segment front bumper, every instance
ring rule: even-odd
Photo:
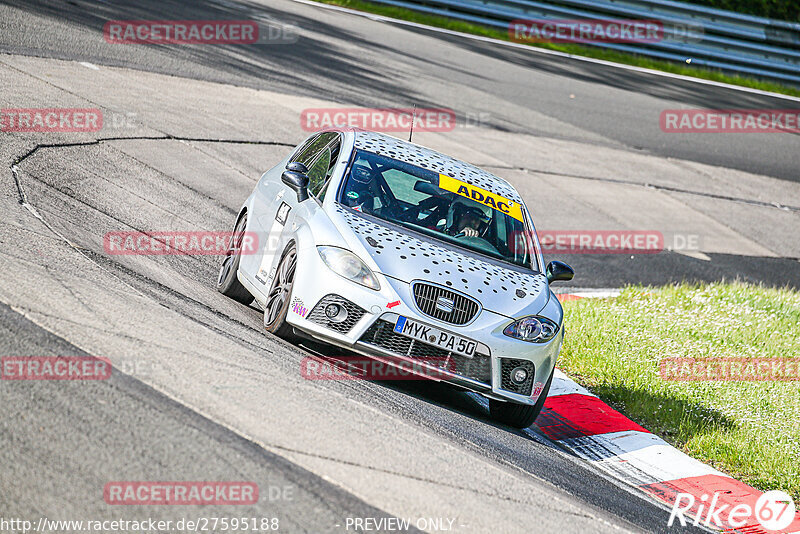
[[[314,247],[298,251],[298,262],[287,322],[302,333],[321,341],[394,365],[411,364],[427,367],[435,377],[429,379],[448,382],[492,398],[524,404],[535,404],[554,367],[563,339],[563,327],[549,343],[528,343],[505,336],[502,331],[511,322],[509,318],[483,309],[470,324],[459,326],[440,321],[420,312],[415,303],[410,284],[375,273],[381,285],[380,291],[371,290],[336,275],[323,263]],[[479,344],[473,359],[452,354],[445,367],[426,364],[424,356],[449,358],[446,350],[417,341],[411,342],[409,338],[386,331],[387,325],[393,325],[399,315],[475,341]],[[534,372],[523,393],[514,392],[520,388],[509,387],[509,370],[522,362],[531,362],[525,365]],[[348,309],[347,320],[336,322],[328,321],[323,308],[331,302]]]

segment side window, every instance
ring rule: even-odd
[[[330,180],[326,181],[320,192],[318,196],[318,198],[320,202],[324,201],[325,197],[330,185]]]
[[[300,153],[295,159],[306,165],[309,170],[308,174],[309,178],[309,192],[316,197],[318,195],[332,173],[336,165],[341,143],[339,134],[334,132],[326,132],[310,142]]]
[[[300,161],[300,159],[304,154],[310,145],[317,139],[317,134],[305,140],[302,145],[299,146],[292,157],[289,161],[292,162],[296,161]]]
[[[325,147],[309,167],[309,192],[316,197],[324,184],[328,170],[331,165],[332,158],[332,154],[329,147]]]
[[[334,132],[324,132],[308,140],[307,142],[294,157],[293,160],[302,163],[310,169],[315,159],[326,146],[333,140],[338,138],[338,134]]]

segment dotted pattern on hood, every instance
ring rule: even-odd
[[[504,268],[440,246],[430,241],[424,241],[372,222],[337,205],[336,212],[342,215],[354,232],[362,237],[367,245],[377,255],[389,255],[399,261],[415,261],[421,265],[418,278],[436,283],[465,293],[474,297],[501,295],[516,301],[535,298],[541,291],[546,291],[546,280],[542,275],[520,273],[513,270]],[[475,280],[482,276],[483,280],[478,283],[478,287],[470,287],[469,277]],[[517,290],[522,290],[525,294],[521,297]]]
[[[433,150],[386,135],[373,132],[357,130],[355,134],[355,148],[360,149],[396,159],[458,179],[496,194],[518,203],[523,203],[517,191],[506,181],[484,170]]]

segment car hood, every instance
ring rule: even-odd
[[[479,301],[484,309],[513,318],[528,314],[535,314],[542,310],[550,297],[549,287],[545,276],[540,273],[522,271],[500,265],[435,241],[394,230],[365,216],[337,207],[335,221],[345,226],[341,235],[349,237],[351,251],[358,253],[362,250],[368,254],[373,263],[372,268],[385,275],[406,282],[425,280],[468,295]]]

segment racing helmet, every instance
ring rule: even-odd
[[[477,206],[469,204],[467,200],[457,198],[452,203],[448,211],[445,229],[446,228],[449,232],[455,231],[455,224],[465,215],[472,215],[482,223],[486,221],[487,217],[484,211]]]
[[[361,204],[374,197],[373,190],[373,183],[375,179],[376,173],[367,165],[355,163],[350,172],[350,176],[351,180],[348,180],[348,189],[345,195],[348,204],[350,207]]]

